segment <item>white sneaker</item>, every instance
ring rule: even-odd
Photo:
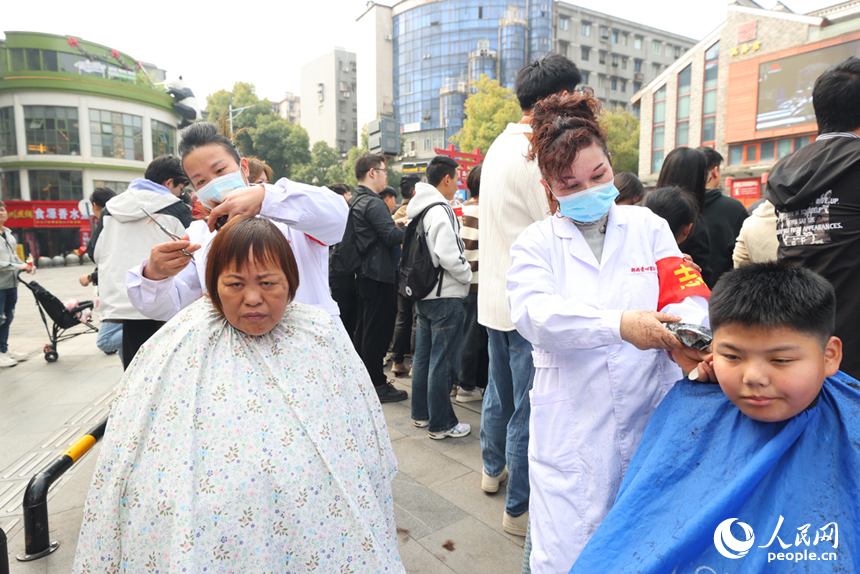
[[[0,368],[8,367],[12,367],[17,365],[18,361],[7,354],[9,353],[0,353]]]
[[[465,423],[459,423],[447,431],[435,432],[428,432],[429,438],[439,440],[443,439],[447,437],[458,438],[466,436],[471,433],[471,428],[469,424]]]
[[[463,403],[478,401],[481,401],[483,397],[483,390],[478,387],[470,391],[467,391],[461,388],[457,392],[456,398],[456,402]]]
[[[414,426],[420,428],[424,428],[428,426],[429,424],[429,420],[421,420],[413,419],[412,421]]]
[[[29,359],[31,355],[24,353],[17,353],[9,351],[5,354],[18,362],[23,362]]]
[[[482,471],[482,482],[481,486],[484,491],[488,493],[494,493],[498,492],[501,483],[505,481],[508,477],[508,473],[506,467],[504,467],[501,473],[496,477],[489,476],[483,468]]]

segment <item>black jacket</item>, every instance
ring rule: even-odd
[[[709,265],[710,249],[710,244],[707,224],[702,215],[698,214],[694,222],[692,230],[686,240],[678,246],[682,253],[690,255],[695,263],[701,267],[702,276],[708,286],[712,286],[712,272]]]
[[[353,227],[359,251],[365,254],[357,276],[385,283],[395,283],[396,255],[396,248],[402,245],[404,229],[396,227],[389,210],[383,199],[367,187],[358,185],[350,201],[350,206],[355,205],[350,216],[353,220]]]
[[[737,238],[744,220],[748,217],[747,210],[741,202],[725,195],[718,188],[707,190],[705,199],[704,216],[707,223],[710,246],[709,266],[711,271],[713,284],[709,283],[711,288],[722,275],[733,268],[733,261],[732,256]]]
[[[837,301],[836,334],[842,340],[844,350],[841,370],[856,378],[860,375],[860,330],[856,327],[860,321],[860,261],[857,256],[860,251],[860,138],[836,136],[813,142],[780,161],[769,176],[767,187],[767,198],[774,204],[777,214],[778,260],[801,264],[825,277],[834,286]]]

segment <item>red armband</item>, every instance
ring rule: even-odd
[[[658,310],[662,310],[665,306],[677,303],[690,296],[701,296],[707,299],[710,295],[710,291],[699,272],[694,269],[683,257],[667,257],[657,261],[657,266],[659,286]]]

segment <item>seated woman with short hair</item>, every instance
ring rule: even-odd
[[[404,572],[397,545],[391,486],[397,468],[380,405],[365,369],[350,342],[324,310],[292,302],[299,280],[295,259],[284,235],[268,219],[233,219],[214,238],[205,275],[209,294],[180,312],[143,346],[126,372],[110,418],[85,509],[73,572],[144,571],[175,572]]]

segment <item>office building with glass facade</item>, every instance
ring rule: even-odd
[[[795,14],[779,4],[772,10],[764,9],[750,0],[736,0],[727,7],[727,20],[656,77],[631,99],[640,110],[640,138],[639,177],[647,185],[655,185],[666,154],[676,147],[713,146],[724,158],[722,172],[725,177],[723,192],[749,204],[761,197],[770,170],[779,160],[812,141],[818,131],[811,99],[811,92],[815,79],[829,66],[851,56],[860,57],[860,17],[854,0],[806,14]]]
[[[390,7],[371,2],[358,20],[362,30],[377,38],[366,38],[376,53],[359,59],[358,91],[368,89],[379,95],[367,100],[377,105],[360,108],[359,126],[379,116],[394,117],[400,121],[406,161],[432,158],[434,147],[446,147],[451,137],[461,129],[465,116],[463,104],[472,91],[470,83],[483,74],[512,89],[516,75],[526,64],[552,51],[566,55],[583,69],[585,83],[591,85],[609,108],[622,107],[630,111],[629,96],[695,44],[693,40],[555,0],[403,0]],[[389,97],[379,74],[390,75],[393,88]],[[367,71],[363,62],[384,62]]]
[[[179,117],[173,110],[174,99],[155,83],[164,79],[164,72],[111,48],[77,38],[37,33],[7,32],[5,41],[0,43],[0,196],[9,208],[10,218],[6,226],[15,229],[20,244],[43,255],[56,255],[77,248],[87,236],[89,224],[77,209],[78,202],[90,195],[95,187],[107,185],[122,193],[133,179],[142,176],[148,163],[157,156],[175,152]]]

